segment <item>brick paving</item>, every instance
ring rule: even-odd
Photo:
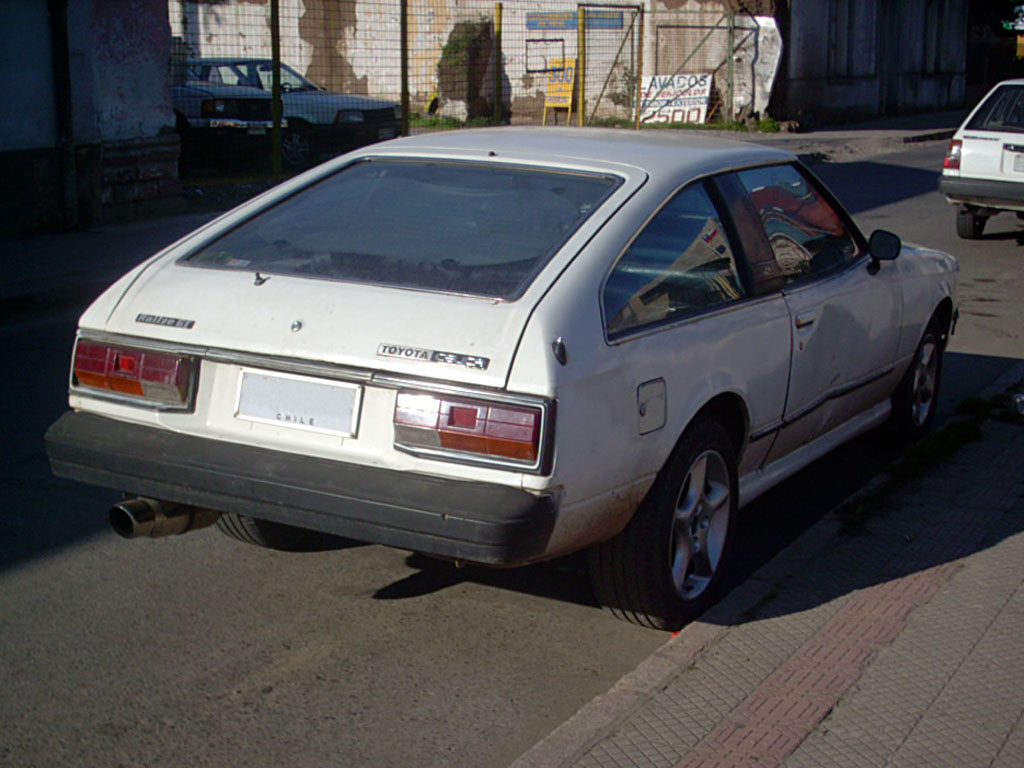
[[[825,519],[706,616],[672,639],[655,657],[513,764],[513,768],[749,768],[918,767],[1024,767],[1024,427],[990,420],[983,425],[983,437],[922,478],[900,484],[860,535],[845,536],[835,518]]]

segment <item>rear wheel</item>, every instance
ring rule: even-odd
[[[979,215],[975,209],[969,206],[962,206],[957,210],[956,219],[956,228],[958,236],[965,239],[979,239],[982,235],[987,221],[987,217]]]
[[[703,420],[690,425],[628,526],[614,539],[594,546],[589,553],[591,578],[597,600],[619,618],[656,629],[674,630],[696,617],[717,600],[724,591],[730,573],[738,504],[735,450],[726,430],[715,421]]]
[[[249,544],[282,551],[306,551],[323,548],[328,542],[340,540],[327,534],[234,513],[223,513],[216,523],[217,528],[227,536]]]

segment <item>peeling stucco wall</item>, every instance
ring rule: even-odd
[[[0,230],[20,231],[37,227],[85,225],[138,215],[142,212],[173,209],[181,191],[177,176],[178,139],[174,133],[168,67],[171,42],[166,0],[68,0],[51,4],[40,0],[1,0],[0,5],[0,71],[4,76],[5,102],[18,108],[0,111],[0,178],[18,178],[19,184],[0,188]]]
[[[93,101],[100,138],[105,141],[131,139],[156,135],[166,126],[173,126],[173,117],[168,86],[168,66],[170,51],[170,40],[166,15],[166,0],[103,0],[94,4],[91,28],[93,63]]]
[[[210,57],[235,56],[267,58],[271,57],[270,11],[269,0],[223,0],[219,2],[189,2],[185,0],[160,0],[165,5],[172,36],[182,40],[190,55]],[[304,73],[313,61],[313,47],[303,39],[300,29],[307,6],[315,3],[301,0],[279,0],[282,60]]]

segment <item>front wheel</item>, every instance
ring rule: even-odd
[[[896,437],[902,442],[915,442],[929,432],[933,425],[936,415],[945,339],[939,318],[933,316],[929,322],[916,350],[910,366],[893,396],[891,426]]]
[[[690,425],[628,526],[615,539],[593,546],[589,553],[591,578],[597,600],[619,618],[656,629],[674,630],[697,617],[722,595],[730,573],[738,507],[738,487],[735,452],[727,431],[715,421],[703,420]]]
[[[313,136],[310,131],[303,128],[290,128],[285,131],[281,141],[281,155],[286,166],[295,169],[300,169],[312,165],[317,158],[316,146]]]

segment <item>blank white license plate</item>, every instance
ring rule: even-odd
[[[362,389],[359,385],[295,375],[243,369],[240,374],[238,395],[235,416],[241,419],[296,429],[347,437],[356,435]]]
[[[1024,172],[1024,154],[1018,153],[1014,153],[1014,171],[1019,172]]]

